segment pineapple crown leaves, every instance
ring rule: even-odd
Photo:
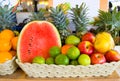
[[[112,13],[111,12],[107,12],[100,10],[99,9],[99,13],[98,20],[96,20],[94,21],[94,25],[98,26],[97,31],[107,31],[112,32],[114,30],[119,30],[120,32],[120,12],[117,12],[116,9],[115,7]]]
[[[60,7],[52,8],[54,7],[50,8],[50,17],[52,18],[52,22],[57,28],[59,30],[67,29],[67,27],[69,23],[69,19],[67,18],[67,14],[66,16]]]
[[[58,30],[60,34],[62,43],[64,44],[64,41],[66,38],[71,32],[71,31],[68,27],[69,23],[69,19],[67,18],[67,14],[65,14],[61,8],[62,7],[58,7],[58,6],[54,8],[52,6],[50,9],[50,15],[51,21],[55,26]]]
[[[6,29],[4,28],[12,29],[10,28],[16,25],[15,20],[16,16],[16,12],[12,12],[13,7],[9,8],[9,6],[7,5],[3,6],[4,7],[0,6],[0,25],[1,29]]]
[[[42,8],[40,8],[38,12],[32,12],[32,16],[29,17],[31,17],[31,21],[38,20],[46,20],[45,14],[46,12],[47,11]]]
[[[87,8],[85,3],[82,3],[80,6],[76,5],[76,7],[71,9],[72,13],[71,12],[71,16],[76,28],[76,31],[79,32],[87,31],[87,27],[89,20],[88,15],[87,17],[88,12],[87,14],[88,9],[89,8]]]

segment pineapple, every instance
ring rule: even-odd
[[[116,9],[116,7],[111,14],[111,12],[107,12],[100,10],[99,11],[99,17],[98,15],[97,20],[95,17],[94,25],[98,27],[95,32],[96,33],[102,32],[105,31],[111,33],[112,37],[115,39],[115,43],[117,44],[120,44],[119,41],[120,43],[120,40],[117,39],[119,39],[118,36],[119,38],[120,26],[120,12],[117,12]]]
[[[51,22],[55,25],[59,32],[61,37],[62,44],[64,44],[66,38],[71,32],[69,28],[68,29],[69,19],[67,18],[67,14],[64,13],[61,7],[57,6],[56,8],[51,8],[50,11],[50,16],[52,20]]]
[[[6,6],[1,7],[3,6],[0,6],[0,28],[1,30],[6,29],[10,29],[14,26],[16,25],[15,19],[16,17],[16,12],[12,12],[13,8],[12,6],[10,9],[8,5],[4,5]]]
[[[89,20],[87,16],[87,13],[88,9],[85,4],[86,3],[82,3],[79,7],[77,4],[75,8],[72,8],[72,14],[71,12],[73,22],[75,25],[76,30],[76,34],[79,38],[80,37],[86,32],[87,32],[87,27]]]
[[[29,21],[40,20],[46,20],[45,16],[46,10],[42,8],[40,8],[38,12],[32,12],[31,20]]]

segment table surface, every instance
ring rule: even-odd
[[[116,71],[112,73],[112,75],[105,77],[89,77],[79,78],[81,77],[73,78],[32,78],[28,77],[20,68],[18,70],[17,68],[17,72],[16,70],[13,74],[4,76],[0,76],[0,81],[62,81],[60,80],[65,81],[120,81],[120,77],[116,72]]]

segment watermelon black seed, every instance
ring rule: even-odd
[[[28,48],[28,54],[31,54],[31,52]]]

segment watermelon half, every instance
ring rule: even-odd
[[[39,56],[41,56],[45,58],[45,59],[49,57],[50,56],[49,53],[49,49],[53,46],[57,46],[61,47],[61,41],[60,36],[58,32],[58,31],[54,25],[49,22],[45,21],[33,21],[31,22],[26,25],[25,25],[20,34],[19,37],[18,41],[17,54],[19,61],[23,63],[27,62],[31,63],[34,57]]]

